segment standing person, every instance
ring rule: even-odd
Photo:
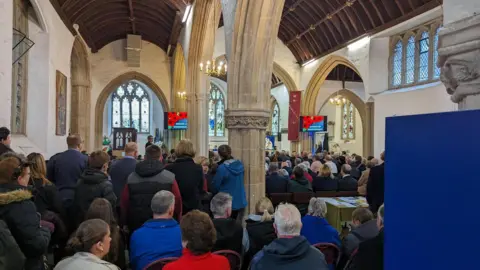
[[[231,147],[227,145],[221,145],[218,149],[219,154],[222,159],[217,169],[213,180],[215,187],[218,192],[224,192],[229,194],[233,197],[232,204],[232,213],[231,217],[234,219],[241,220],[243,219],[244,211],[247,204],[244,183],[244,166],[241,161],[233,158],[231,152]]]
[[[366,198],[369,205],[369,209],[374,213],[376,213],[381,205],[384,203],[384,184],[385,178],[384,180],[385,174],[385,151],[381,155],[382,164],[374,167],[370,169],[370,172],[367,185],[367,193]]]
[[[47,165],[47,178],[56,185],[63,202],[64,208],[68,211],[73,202],[76,184],[81,175],[86,168],[88,161],[88,157],[81,153],[83,141],[79,134],[72,134],[67,137],[68,150],[57,154],[51,157]]]
[[[11,140],[10,131],[8,128],[4,127],[0,127],[0,155],[7,152],[12,152],[14,151],[10,148]]]
[[[151,145],[153,145],[153,139],[154,139],[152,135],[149,135],[147,138],[147,143],[145,145],[145,149]]]
[[[112,205],[117,213],[119,213],[119,207],[121,199],[121,195],[124,188],[127,182],[129,175],[134,172],[137,163],[136,158],[138,155],[138,145],[134,142],[130,142],[126,144],[124,151],[126,155],[121,159],[114,161],[111,166],[109,172],[113,186],[114,192],[117,198],[117,205]]]
[[[178,144],[175,151],[177,157],[173,164],[169,164],[166,169],[174,174],[181,193],[182,201],[182,214],[185,214],[192,210],[198,209],[202,209],[201,199],[206,192],[205,179],[202,166],[195,163],[193,159],[196,153],[190,140],[181,140]]]

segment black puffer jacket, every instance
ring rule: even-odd
[[[107,175],[103,172],[97,169],[88,168],[83,172],[78,181],[75,192],[74,207],[75,211],[76,223],[78,226],[83,221],[86,213],[91,203],[97,198],[105,198],[110,202],[112,206],[116,206],[116,196],[114,193],[112,184],[109,179]]]
[[[4,220],[11,232],[21,250],[26,258],[25,269],[37,269],[43,264],[42,257],[46,252],[50,239],[50,231],[46,228],[40,227],[40,215],[37,213],[35,205],[31,199],[32,197],[31,193],[23,186],[11,184],[2,184],[0,187],[0,219]]]

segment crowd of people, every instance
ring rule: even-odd
[[[138,160],[138,146],[134,141],[126,144],[123,158],[116,158],[102,151],[95,151],[86,156],[82,151],[82,138],[75,134],[67,136],[67,150],[52,156],[47,162],[40,153],[31,153],[26,157],[11,150],[10,130],[0,127],[0,264],[9,269],[43,270],[50,269],[66,270],[147,269],[159,260],[169,260],[163,269],[208,269],[228,270],[234,262],[227,256],[222,256],[226,250],[239,257],[243,269],[339,269],[348,263],[350,269],[383,269],[383,197],[370,196],[370,209],[357,209],[352,216],[352,231],[342,239],[326,219],[327,206],[321,198],[312,198],[305,209],[285,202],[274,208],[268,196],[269,192],[299,192],[321,190],[326,186],[333,190],[361,190],[359,182],[364,178],[366,195],[379,193],[383,187],[376,183],[383,174],[373,158],[365,163],[361,157],[321,153],[314,155],[278,152],[268,157],[268,173],[266,177],[267,195],[256,202],[254,213],[246,213],[247,200],[244,184],[244,164],[233,157],[229,145],[221,145],[207,157],[197,156],[190,140],[181,140],[173,151],[168,152],[154,144],[146,145],[144,159]],[[330,243],[342,250],[338,265],[327,261],[325,256],[314,244]]]

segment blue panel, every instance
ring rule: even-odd
[[[417,270],[433,269],[437,270],[470,269],[479,269],[479,253],[480,234],[478,230],[480,226],[480,127],[479,123],[480,111],[465,111],[445,113],[386,118],[386,134],[385,203],[386,207],[385,222],[385,270]]]

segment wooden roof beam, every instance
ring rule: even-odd
[[[395,2],[398,8],[400,9],[402,16],[405,14],[404,8],[402,6],[399,2],[398,0],[395,0]]]
[[[363,9],[367,15],[372,26],[374,29],[376,26],[376,25],[368,9],[363,2],[365,0],[359,0],[359,2]]]
[[[134,35],[136,35],[136,31],[135,18],[134,13],[132,0],[127,0],[128,2],[129,10],[130,14],[130,18],[129,18],[131,22],[132,26],[132,31]]]
[[[294,11],[298,5],[299,5],[306,0],[298,0],[294,3],[289,7],[288,7],[287,11],[285,11],[282,15],[282,19],[289,14],[289,13]]]
[[[383,24],[385,24],[385,21],[378,8],[375,4],[373,0],[370,0],[371,5],[373,6],[376,12],[382,23]]]
[[[179,11],[183,13],[184,12],[186,7],[184,2],[180,0],[165,0],[164,2],[171,8],[174,10]]]
[[[167,53],[168,53],[168,56],[172,56],[174,51],[174,47],[175,47],[178,41],[179,36],[182,29],[182,20],[183,16],[181,12],[179,11],[177,11],[171,31],[169,39],[169,44],[171,48]]]

